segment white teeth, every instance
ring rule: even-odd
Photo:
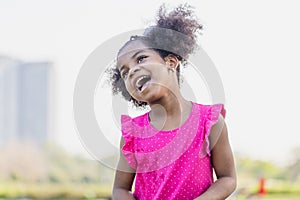
[[[136,83],[136,87],[140,87],[143,86],[139,84],[142,79],[147,78],[147,76],[143,76],[141,77],[138,79],[137,79]]]

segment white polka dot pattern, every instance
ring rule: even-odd
[[[137,172],[136,176],[134,196],[139,200],[183,200],[194,199],[204,192],[213,182],[212,169],[210,158],[209,143],[208,137],[212,125],[216,123],[221,113],[225,118],[225,111],[223,104],[205,105],[193,103],[193,107],[188,119],[184,123],[181,127],[168,131],[160,131],[153,128],[148,119],[148,113],[131,119],[128,115],[122,115],[121,121],[122,123],[122,133],[125,143],[122,149],[123,154],[128,162]]]

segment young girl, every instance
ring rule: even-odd
[[[161,200],[224,199],[232,193],[236,186],[236,175],[233,156],[229,142],[226,126],[223,120],[225,116],[225,110],[222,104],[204,105],[186,100],[181,94],[179,88],[180,67],[186,64],[186,60],[196,47],[196,32],[203,28],[194,17],[190,7],[186,5],[181,5],[168,14],[163,6],[160,7],[156,26],[150,26],[142,36],[132,36],[128,42],[120,49],[117,58],[117,64],[112,73],[112,86],[115,93],[119,92],[128,100],[139,106],[150,105],[151,111],[134,118],[122,114],[122,132],[120,160],[116,172],[113,190],[113,199],[130,200],[136,199],[141,200]],[[176,36],[177,31],[186,36],[181,38]],[[212,179],[214,169],[217,180]],[[161,34],[161,29],[166,29],[165,34]],[[131,192],[134,181],[134,193]]]

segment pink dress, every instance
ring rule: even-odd
[[[193,102],[192,110],[187,120],[179,128],[172,130],[157,130],[149,123],[149,112],[135,118],[132,118],[126,115],[122,115],[121,119],[122,125],[122,133],[125,143],[122,149],[124,155],[130,166],[136,170],[136,176],[134,188],[134,195],[137,200],[191,200],[201,195],[213,182],[213,172],[210,158],[209,141],[208,137],[212,125],[216,123],[220,114],[225,118],[225,110],[222,104],[206,105],[198,104]]]

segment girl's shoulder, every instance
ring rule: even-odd
[[[131,117],[131,116],[125,114],[121,115],[121,127],[122,135],[125,137],[129,136],[132,137],[137,137],[141,135],[139,134],[142,134],[148,126],[148,113],[150,112],[147,112],[143,114],[135,117]]]
[[[223,103],[209,104],[193,103],[200,108],[199,109],[202,118],[207,118],[209,119],[218,118],[220,114],[225,118],[226,114],[226,110]]]
[[[134,117],[132,117],[126,114],[122,114],[121,117],[121,124],[129,123],[133,123],[137,125],[142,126],[146,124],[147,123],[147,119],[149,111],[145,113]]]

